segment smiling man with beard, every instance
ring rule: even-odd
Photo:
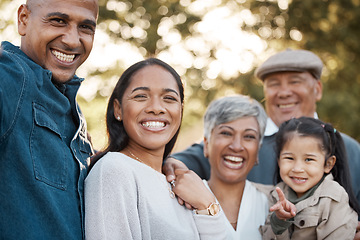
[[[17,47],[6,41],[2,42],[2,53],[0,57],[0,167],[0,239],[82,239],[84,235],[83,225],[84,213],[83,184],[92,150],[90,143],[87,138],[86,122],[76,101],[76,94],[83,80],[75,75],[76,70],[88,57],[92,48],[98,14],[98,0],[29,0],[18,8],[18,31],[21,36],[21,46]]]

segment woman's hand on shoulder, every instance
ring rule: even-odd
[[[180,169],[184,170],[188,170],[187,166],[182,162],[172,157],[167,157],[163,165],[162,170],[163,172],[166,176],[167,181],[170,182],[174,181],[176,177],[175,174],[175,170]]]
[[[173,187],[173,192],[177,195],[179,199],[179,204],[184,203],[187,208],[192,209],[190,208],[201,210],[208,208],[211,203],[215,202],[215,197],[205,185],[199,176],[194,172],[190,170],[177,169],[174,171],[176,178],[175,187]]]

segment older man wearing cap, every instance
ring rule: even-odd
[[[255,71],[255,75],[263,81],[264,85],[265,106],[268,116],[267,125],[263,144],[259,152],[260,164],[252,169],[254,170],[247,177],[256,182],[260,182],[265,184],[269,184],[272,176],[267,172],[270,168],[272,173],[276,163],[274,152],[274,137],[281,123],[293,117],[298,117],[305,116],[317,118],[316,108],[316,104],[322,97],[322,82],[320,81],[323,65],[319,57],[310,51],[302,50],[287,50],[274,55],[267,60]],[[360,145],[357,141],[342,133],[342,135],[346,148],[354,193],[360,204]],[[360,239],[360,223],[357,229],[357,234],[354,239]]]
[[[317,118],[316,109],[316,104],[322,97],[322,83],[320,80],[323,64],[319,57],[310,51],[302,50],[287,50],[274,55],[267,60],[255,71],[255,75],[263,81],[264,86],[265,105],[268,116],[267,125],[264,142],[259,154],[260,164],[254,168],[248,177],[254,181],[267,184],[272,183],[272,175],[268,172],[273,173],[274,164],[276,164],[274,152],[274,136],[277,131],[280,124],[293,117],[298,117],[305,116]],[[360,204],[360,174],[360,146],[358,142],[346,135],[342,134],[349,159],[349,163],[354,191],[354,192]]]
[[[310,51],[302,50],[287,50],[272,56],[268,59],[255,71],[255,75],[263,81],[265,101],[265,106],[268,117],[264,141],[259,153],[260,165],[253,168],[253,171],[248,175],[251,180],[261,183],[268,184],[273,184],[273,174],[276,165],[274,147],[275,146],[274,137],[281,123],[294,117],[308,116],[317,118],[316,109],[316,103],[322,98],[322,83],[320,80],[323,64],[319,57]],[[354,143],[350,142],[351,149],[353,149],[355,144],[359,145],[354,139]],[[360,147],[357,145],[357,149],[358,159],[360,156]],[[347,140],[351,139],[347,136]]]
[[[248,179],[255,182],[266,184],[273,184],[273,175],[276,164],[274,146],[275,146],[274,137],[281,123],[294,117],[308,116],[317,118],[316,108],[316,104],[322,97],[322,84],[320,80],[323,64],[319,57],[310,51],[302,50],[287,50],[274,55],[267,60],[256,70],[255,75],[263,81],[264,85],[265,105],[268,117],[264,140],[259,152],[259,165],[253,167],[252,171],[248,174]],[[203,143],[193,145],[184,151],[172,155],[173,158],[180,160],[190,169],[194,171],[204,179],[208,179],[210,175],[210,166],[208,161],[203,154]],[[342,133],[348,155],[353,187],[356,197],[360,204],[360,145],[357,141]],[[171,175],[172,170],[169,163],[164,169],[167,175]]]

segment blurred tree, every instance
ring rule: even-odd
[[[360,44],[358,40],[360,33],[356,23],[360,22],[360,0],[307,1],[291,0],[147,0],[99,0],[100,10],[98,29],[110,36],[113,44],[126,46],[130,43],[143,58],[156,56],[171,64],[182,76],[186,86],[186,101],[183,125],[183,130],[192,126],[201,119],[208,103],[217,97],[236,93],[249,94],[261,102],[263,98],[261,82],[253,76],[254,68],[272,54],[288,48],[313,50],[323,60],[326,67],[323,74],[324,90],[323,100],[318,104],[318,112],[322,120],[331,122],[340,130],[360,140],[360,128],[356,127],[360,119],[360,105],[357,99],[360,91],[360,72],[357,65],[360,59]],[[91,98],[78,97],[88,121],[89,129],[93,133],[104,127],[99,121],[103,121],[106,102],[111,90],[120,74],[130,63],[125,64],[123,60],[131,57],[120,52],[114,64],[106,68],[94,66],[86,70],[87,80],[84,84],[97,82],[95,94]],[[16,25],[14,8],[14,16],[0,19],[0,32],[3,37],[11,25]],[[8,7],[12,1],[8,0],[0,0],[0,13],[8,13]]]
[[[219,57],[221,50],[233,51],[232,46],[227,46],[220,36],[208,39],[206,35],[216,36],[216,32],[212,32],[212,28],[227,28],[228,32],[241,32],[241,28],[247,28],[246,21],[249,16],[243,15],[243,11],[249,12],[249,4],[244,1],[200,1],[184,0],[180,1],[170,0],[136,0],[128,1],[105,0],[99,1],[100,9],[99,28],[105,31],[114,38],[130,42],[139,49],[144,58],[152,56],[161,56],[178,70],[186,83],[187,104],[185,108],[184,128],[201,119],[208,103],[215,98],[223,95],[239,93],[251,94],[262,99],[261,88],[258,84],[252,84],[257,81],[249,75],[241,75],[247,71],[251,71],[251,67],[257,54],[262,50],[255,51],[249,47],[243,46],[244,50],[235,54],[248,53],[242,60],[249,62],[250,68],[241,71],[237,70],[229,74],[221,74],[226,67],[220,64]],[[227,9],[224,15],[229,18],[238,18],[234,26],[223,26],[219,24],[204,30],[204,18],[206,14],[220,8]],[[220,69],[213,74],[214,65]],[[177,47],[182,47],[183,51],[179,54]],[[184,64],[184,59],[177,59],[183,57],[189,60]],[[213,13],[212,18],[220,18]],[[98,70],[92,74],[99,74]],[[241,45],[240,40],[236,45]],[[232,36],[239,37],[233,34]]]
[[[256,26],[251,30],[256,32],[264,39],[268,42],[270,47],[280,50],[290,47],[310,50],[314,52],[323,60],[325,67],[322,77],[324,85],[324,89],[322,101],[318,105],[318,112],[321,119],[325,121],[333,123],[338,129],[354,137],[360,142],[360,128],[357,126],[360,121],[360,106],[358,98],[360,91],[360,70],[358,66],[360,59],[360,44],[359,40],[360,32],[358,25],[360,21],[360,0],[354,0],[345,1],[339,0],[304,1],[298,0],[288,1],[280,1],[253,1],[250,8],[254,14],[256,14],[260,20]]]
[[[183,125],[184,130],[200,122],[204,112],[209,102],[220,96],[238,93],[250,94],[258,99],[262,97],[262,90],[260,85],[254,84],[257,80],[250,75],[241,75],[251,70],[257,56],[267,45],[258,38],[254,39],[258,46],[252,47],[242,43],[242,39],[252,36],[243,35],[241,30],[251,18],[249,9],[249,4],[244,1],[235,1],[219,2],[215,1],[169,0],[134,0],[128,1],[106,0],[100,1],[100,12],[98,24],[98,29],[106,32],[119,44],[130,43],[137,48],[144,58],[154,56],[161,58],[173,66],[180,74],[186,84],[186,102]],[[91,76],[107,75],[104,81],[111,78],[109,72],[119,76],[125,66],[120,62],[110,68],[101,70],[95,69],[87,74]],[[87,115],[90,131],[94,125],[98,127],[99,115],[91,117]],[[109,91],[102,93],[100,87],[94,99],[108,98]],[[233,46],[228,46],[230,38],[239,39]],[[237,56],[238,64],[229,58]],[[219,20],[226,19],[227,27]],[[235,65],[235,69],[230,69],[228,65]],[[119,58],[127,58],[120,53]],[[223,63],[224,59],[231,63]],[[116,84],[112,79],[110,84]],[[224,72],[228,69],[228,73]]]
[[[129,41],[137,47],[142,49],[145,57],[152,56],[169,47],[163,40],[164,34],[177,34],[183,39],[190,35],[190,30],[192,25],[200,20],[200,17],[187,12],[184,6],[179,1],[171,0],[137,0],[127,1],[107,0],[109,1],[99,0],[100,7],[99,22],[106,25],[107,32],[114,38],[120,38],[124,40]]]
[[[218,61],[220,50],[226,48],[225,43],[216,39],[206,39],[206,33],[200,31],[199,26],[208,13],[218,8],[229,8],[229,17],[239,17],[238,13],[250,10],[256,22],[245,19],[236,26],[232,26],[234,31],[241,30],[258,35],[267,42],[269,52],[257,58],[255,53],[254,65],[258,64],[271,54],[289,48],[310,50],[318,54],[325,64],[322,80],[324,84],[324,93],[322,101],[318,105],[318,113],[324,121],[332,122],[338,129],[360,140],[360,128],[356,127],[360,119],[360,105],[357,99],[360,88],[360,73],[357,66],[360,56],[360,44],[357,40],[360,35],[360,28],[356,27],[360,19],[360,0],[345,1],[340,0],[330,1],[325,0],[317,1],[286,0],[270,1],[255,1],[234,0],[212,1],[216,4],[203,5],[203,9],[197,8],[196,4],[203,1],[183,0],[184,1],[146,0],[118,1],[110,0],[101,2],[100,22],[107,23],[107,29],[111,35],[131,42],[141,50],[144,57],[156,55],[171,48],[175,44],[166,39],[170,36],[178,36],[178,42],[188,42],[190,38],[202,37],[202,46],[205,52],[187,45],[183,45],[191,55],[192,64],[187,65],[183,73],[183,77],[187,84],[187,102],[184,120],[184,127],[190,126],[201,118],[209,102],[219,96],[236,93],[248,94],[262,102],[263,96],[261,83],[253,77],[253,69],[228,76],[219,73],[215,77],[209,76],[213,63]],[[207,58],[206,64],[199,68],[194,64],[197,59]],[[110,27],[111,23],[118,27]],[[171,63],[177,62],[169,59]]]
[[[13,42],[15,43],[13,44],[19,44],[20,42],[20,37],[17,32],[17,8],[19,7],[20,1],[18,0],[10,1],[12,0],[0,0],[0,39],[1,41],[6,40]],[[14,2],[19,3],[17,4],[13,4]]]

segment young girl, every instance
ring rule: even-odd
[[[133,64],[123,73],[110,98],[108,105],[106,119],[109,142],[109,146],[92,161],[89,174],[85,181],[85,234],[87,239],[222,239],[226,237],[224,216],[210,191],[205,186],[199,177],[193,171],[181,172],[173,186],[168,183],[161,171],[163,160],[171,151],[175,143],[180,127],[183,109],[184,91],[180,77],[172,67],[158,59],[152,58]],[[172,187],[184,201],[198,210],[194,212],[180,205],[175,197]],[[185,187],[181,183],[183,179],[187,180],[191,178],[191,184]]]
[[[276,137],[278,167],[276,174],[278,184],[276,189],[270,192],[270,211],[275,211],[268,216],[265,226],[260,227],[264,239],[350,239],[354,238],[360,210],[350,184],[350,178],[346,154],[341,136],[331,125],[312,118],[304,117],[297,119],[292,119],[282,124]]]

